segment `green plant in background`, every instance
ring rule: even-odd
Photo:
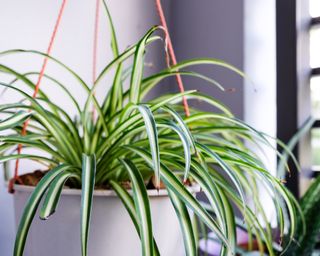
[[[318,177],[314,180],[313,180],[309,188],[301,198],[299,204],[301,208],[302,214],[298,216],[297,221],[297,231],[293,241],[284,255],[293,256],[297,256],[302,255],[307,256],[312,254],[317,243],[319,239],[320,229],[320,220],[319,216],[320,208],[320,177]],[[287,146],[288,149],[293,150],[302,137],[309,133],[315,121],[313,118],[309,118],[301,127],[293,137],[292,137]],[[284,153],[282,160],[279,165],[278,171],[279,175],[284,176],[285,174],[284,167],[284,163],[288,160],[288,155]]]
[[[320,228],[320,220],[319,216],[320,208],[320,177],[317,177],[312,183],[304,195],[300,200],[300,205],[303,213],[303,217],[298,217],[298,226],[297,231],[296,242],[290,246],[286,255],[293,255],[291,256],[300,255],[312,255],[315,248],[316,244],[319,240]],[[305,227],[306,232],[303,231]]]
[[[14,159],[27,158],[44,164],[51,169],[39,182],[26,205],[17,233],[14,251],[15,256],[22,255],[30,225],[38,207],[41,207],[40,217],[45,220],[55,211],[64,185],[68,179],[74,188],[82,188],[81,227],[81,237],[82,255],[87,255],[87,244],[93,192],[95,187],[108,187],[114,189],[126,208],[141,239],[142,255],[159,255],[157,244],[153,237],[150,208],[146,185],[154,177],[156,189],[163,182],[179,219],[184,239],[186,255],[197,255],[197,228],[190,216],[189,209],[199,219],[200,223],[215,232],[223,245],[221,255],[231,255],[236,249],[235,218],[234,206],[239,210],[248,229],[250,240],[257,240],[261,253],[266,249],[270,255],[275,255],[276,248],[270,224],[267,219],[264,208],[259,198],[259,192],[262,186],[272,199],[277,213],[281,237],[286,231],[292,238],[296,228],[296,205],[294,199],[280,181],[268,172],[259,158],[245,146],[246,142],[262,143],[271,146],[266,136],[234,117],[227,107],[212,97],[193,90],[182,93],[165,94],[148,101],[144,100],[149,91],[156,86],[164,79],[178,74],[200,78],[223,90],[222,86],[213,79],[192,71],[184,71],[191,67],[197,65],[221,66],[243,75],[238,69],[220,60],[207,58],[187,60],[150,76],[144,77],[144,58],[149,45],[163,39],[155,33],[162,28],[153,27],[141,38],[139,42],[120,53],[110,16],[110,20],[114,58],[102,71],[93,87],[89,87],[79,75],[55,58],[49,56],[50,61],[63,68],[67,73],[71,74],[87,94],[87,100],[82,108],[67,87],[56,78],[46,75],[46,78],[64,91],[77,111],[79,118],[77,122],[56,103],[57,101],[40,89],[38,98],[34,99],[15,84],[18,80],[33,89],[35,85],[30,78],[38,72],[22,73],[0,63],[0,71],[14,78],[11,83],[0,83],[2,87],[22,95],[22,101],[5,104],[0,104],[0,113],[8,117],[0,122],[0,130],[7,134],[0,137],[0,162],[4,163]],[[217,112],[207,112],[194,108],[190,108],[190,116],[186,117],[180,104],[182,97],[203,101],[215,107]],[[112,86],[105,96],[102,102],[98,102],[94,93],[101,81],[111,70],[115,70]],[[187,182],[197,183],[208,199],[209,205],[203,206],[190,191]],[[38,154],[14,154],[17,144],[46,153],[42,156]],[[12,50],[0,53],[0,57],[6,55],[23,54],[46,55],[36,51]],[[27,135],[21,137],[22,123],[29,120]],[[123,186],[123,182],[130,181],[133,192],[132,197]],[[248,206],[247,195],[252,199],[253,207]],[[290,225],[284,219],[288,214],[290,218]],[[97,118],[92,113],[92,104],[95,109]],[[128,79],[129,89],[124,86]],[[124,68],[129,61],[129,68]],[[39,202],[44,198],[43,205]]]

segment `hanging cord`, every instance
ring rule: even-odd
[[[94,34],[93,49],[93,53],[92,72],[92,85],[94,86],[96,80],[97,68],[97,61],[98,43],[99,26],[99,22],[100,4],[100,0],[96,0],[95,20],[94,29]],[[95,108],[94,105],[92,110],[93,120],[97,119],[96,118],[95,116],[96,116]],[[93,94],[95,97],[95,92]]]
[[[163,8],[162,7],[161,0],[155,0],[156,2],[156,6],[158,14],[160,19],[161,25],[164,29],[166,38],[169,55],[171,59],[172,64],[174,67],[177,63],[177,62],[175,54],[170,36],[168,28],[164,14]],[[178,72],[176,75],[176,80],[178,84],[180,92],[182,93],[185,91],[182,79],[180,74]],[[190,113],[188,104],[187,100],[185,96],[183,96],[183,100],[184,110],[187,117],[190,116]]]
[[[93,57],[92,74],[92,83],[94,84],[96,79],[97,61],[98,40],[99,26],[99,22],[100,4],[100,0],[96,0],[96,6],[94,31],[94,35],[93,52]]]
[[[46,53],[48,55],[50,55],[52,50],[53,46],[56,36],[62,17],[65,7],[67,0],[62,0],[62,2],[56,22],[54,28],[53,32],[51,36],[50,40]],[[34,92],[32,96],[34,98],[36,98],[38,93],[41,82],[44,75],[45,70],[47,66],[48,60],[48,56],[45,56],[39,75],[35,88]],[[19,174],[18,176],[19,168],[19,159],[16,159],[15,166],[14,174],[14,178],[11,179],[9,183],[8,190],[10,193],[14,193],[14,185],[17,180],[19,180]],[[28,120],[24,122],[21,134],[23,136],[25,136],[27,132],[27,128],[29,123],[29,118]],[[17,155],[21,154],[22,148],[22,144],[19,144],[17,150]]]

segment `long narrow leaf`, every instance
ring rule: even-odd
[[[171,114],[175,120],[176,120],[189,142],[190,146],[192,150],[192,154],[194,154],[196,151],[195,141],[190,130],[180,115],[172,108],[167,105],[161,108],[163,109],[163,110]]]
[[[127,191],[127,190],[122,187],[116,182],[111,180],[110,183],[110,184],[121,200],[125,207],[127,211],[130,216],[133,223],[140,238],[141,238],[140,231],[140,222],[136,212],[134,201],[132,197]],[[153,239],[155,252],[154,250],[155,256],[160,256],[160,253],[156,243],[155,239]]]
[[[185,164],[184,183],[186,183],[190,169],[191,161],[191,153],[189,141],[187,138],[187,136],[183,132],[176,124],[172,122],[167,122],[169,123],[162,123],[158,124],[158,127],[163,127],[171,129],[177,133],[182,143],[184,151],[185,160]]]
[[[65,171],[71,167],[67,165],[60,165],[45,175],[40,181],[31,195],[25,207],[19,224],[15,242],[14,251],[13,256],[22,256],[23,254],[25,244],[27,237],[28,231],[42,197],[46,191],[53,180],[61,173]]]
[[[186,256],[194,256],[198,254],[196,244],[195,238],[191,221],[188,211],[187,207],[185,205],[179,198],[179,197],[169,190],[168,191],[169,195],[176,212],[180,225],[182,232],[182,236],[183,234],[185,248]]]
[[[90,222],[92,206],[93,193],[94,189],[95,181],[96,163],[95,156],[88,156],[83,153],[82,164],[82,184],[81,207],[81,246],[82,256],[87,256],[87,248]]]
[[[154,247],[153,246],[153,237],[152,228],[151,213],[149,201],[148,196],[144,182],[138,169],[134,165],[131,161],[127,160],[121,160],[122,164],[124,165],[130,176],[132,183],[136,212],[138,216],[140,224],[140,231],[142,247],[142,255],[147,256],[153,256]]]
[[[129,97],[130,102],[134,103],[135,104],[139,103],[140,99],[141,83],[143,75],[144,65],[144,60],[145,48],[147,44],[147,40],[150,38],[153,33],[159,29],[159,27],[155,26],[153,27],[152,27],[140,41],[137,46],[135,53],[133,65],[133,69],[131,74],[130,89],[130,99]]]
[[[189,208],[193,210],[195,214],[197,214],[202,221],[217,234],[217,236],[223,243],[226,246],[230,249],[229,243],[227,239],[217,224],[207,212],[203,209],[199,203],[187,189],[183,185],[177,178],[174,174],[163,165],[162,164],[161,171],[161,176],[163,181],[168,189],[172,190]],[[149,155],[145,150],[131,146],[125,147],[139,155],[150,165],[152,164],[152,160]]]
[[[22,154],[10,154],[12,155],[0,156],[0,163],[6,162],[11,160],[20,159],[26,159],[35,161],[46,162],[55,166],[59,163],[54,160],[46,157],[38,156],[40,155]]]
[[[80,181],[80,177],[79,174],[70,171],[66,171],[61,173],[54,179],[49,188],[40,211],[40,218],[44,220],[47,220],[56,210],[59,200],[61,196],[62,190],[65,183],[69,178],[78,178]]]
[[[138,105],[137,108],[141,114],[143,118],[145,125],[146,130],[147,132],[150,145],[150,150],[152,155],[153,163],[153,168],[155,173],[156,183],[156,187],[159,188],[160,186],[160,157],[159,148],[158,135],[156,123],[150,108],[145,105]]]
[[[12,128],[17,126],[27,120],[32,113],[23,111],[20,111],[13,115],[8,118],[4,120],[0,120],[0,131]]]

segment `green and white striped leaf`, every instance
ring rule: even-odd
[[[225,245],[230,249],[229,243],[227,239],[214,219],[202,208],[200,204],[193,196],[183,185],[177,178],[166,166],[162,165],[161,168],[161,176],[163,181],[168,189],[169,189],[179,197],[189,208],[193,210],[196,215],[198,215],[201,220],[211,229],[215,232],[217,236],[223,243]],[[140,156],[150,165],[152,164],[152,159],[150,158],[150,154],[141,148],[137,148],[132,146],[125,146],[130,150]]]
[[[189,76],[202,79],[204,81],[208,82],[209,84],[214,86],[223,91],[225,91],[224,87],[218,82],[215,80],[204,75],[200,74],[196,72],[184,71],[164,71],[145,78],[142,80],[141,89],[141,96],[142,98],[147,95],[150,91],[152,89],[157,85],[158,85],[162,84],[160,83],[163,79],[168,77],[175,76],[178,74],[182,76]],[[125,93],[125,96],[127,96],[127,93]]]
[[[159,122],[158,127],[163,127],[168,128],[172,130],[177,133],[182,143],[184,151],[185,161],[185,167],[184,180],[183,178],[184,183],[186,182],[189,174],[191,162],[191,153],[189,140],[188,140],[186,135],[176,124],[172,122],[167,122],[169,123],[160,123]]]
[[[144,105],[139,105],[135,107],[139,110],[139,111],[143,118],[145,125],[145,127],[150,145],[150,150],[152,155],[153,163],[153,168],[155,173],[156,183],[156,187],[159,188],[160,186],[160,155],[159,148],[158,135],[156,123],[153,115],[152,112],[148,106]]]
[[[194,233],[192,223],[189,215],[188,210],[184,203],[179,199],[179,197],[169,190],[168,191],[169,195],[172,203],[175,209],[180,225],[182,233],[184,240],[184,244],[185,248],[186,256],[193,256],[198,254],[197,249]]]
[[[96,160],[94,155],[90,156],[83,154],[82,161],[82,183],[81,206],[81,246],[82,256],[87,256],[87,248],[89,232],[92,204],[93,194],[95,182],[96,168]]]
[[[23,254],[25,244],[27,237],[28,232],[32,221],[36,213],[38,206],[40,203],[41,199],[48,188],[54,179],[59,175],[70,168],[70,166],[65,164],[57,167],[52,170],[45,175],[40,181],[31,195],[27,202],[25,207],[19,224],[14,247],[14,251],[13,256],[22,256]]]
[[[198,146],[203,152],[207,154],[213,159],[218,162],[217,163],[226,173],[230,178],[235,186],[241,197],[243,201],[244,206],[245,204],[245,195],[239,179],[234,171],[222,160],[220,156],[206,146],[202,144],[198,144]]]
[[[196,150],[195,141],[189,128],[184,121],[180,115],[172,108],[167,105],[161,108],[162,109],[167,112],[170,113],[177,122],[188,140],[191,148],[192,150],[192,154],[196,153]]]
[[[136,212],[134,201],[132,197],[127,191],[127,190],[122,187],[117,182],[110,180],[110,184],[121,200],[130,216],[133,223],[140,238],[141,238],[140,231],[140,221]],[[155,256],[160,256],[160,253],[156,243],[155,239],[153,239],[154,247],[154,252]]]
[[[20,111],[15,114],[11,116],[4,120],[0,120],[0,131],[1,131],[13,128],[26,121],[32,114],[31,112]]]
[[[58,162],[52,159],[46,157],[38,156],[40,155],[22,154],[12,154],[8,155],[0,156],[0,163],[6,162],[11,160],[22,159],[27,159],[32,160],[38,162],[44,162],[50,164],[51,164],[54,166],[58,165]]]
[[[140,225],[139,224],[141,238],[142,248],[142,256],[153,256],[154,249],[152,228],[151,213],[149,200],[145,185],[142,177],[138,169],[134,165],[131,161],[127,160],[120,160],[129,174],[131,178],[134,197],[134,201],[137,215],[139,219]]]
[[[51,215],[55,213],[65,182],[70,178],[76,178],[80,180],[80,175],[77,173],[72,172],[68,170],[59,174],[53,181],[50,185],[50,186],[44,200],[42,207],[40,211],[40,219],[45,220],[47,220]]]
[[[147,41],[151,36],[153,33],[159,29],[159,27],[155,26],[153,27],[152,27],[140,41],[137,45],[135,52],[134,60],[133,65],[133,69],[131,74],[130,89],[130,102],[136,104],[140,102],[141,83],[143,75],[144,65],[144,59],[145,49],[147,45]]]

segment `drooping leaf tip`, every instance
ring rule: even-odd
[[[280,183],[285,184],[287,183],[286,179],[280,179]]]
[[[15,193],[14,184],[15,183],[15,179],[13,178],[11,179],[10,180],[8,186],[8,193],[13,194]]]
[[[41,220],[45,220],[44,221],[49,219],[55,212],[55,210],[54,210],[49,214],[44,216],[40,215],[39,217]]]
[[[228,87],[227,92],[232,93],[236,92],[236,88],[229,88]],[[223,91],[226,91],[224,88]]]

